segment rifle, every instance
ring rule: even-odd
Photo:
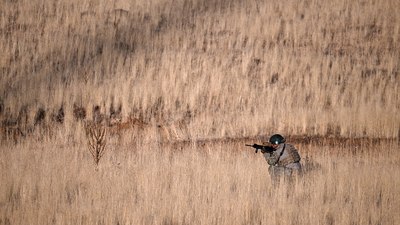
[[[245,144],[245,146],[247,146],[252,147],[256,149],[255,152],[256,153],[258,153],[258,150],[261,150],[264,154],[264,152],[271,153],[276,150],[271,146],[267,146],[255,144],[251,145],[249,144]]]

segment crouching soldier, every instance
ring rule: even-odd
[[[277,185],[282,178],[286,181],[291,182],[291,181],[295,175],[300,175],[302,171],[302,167],[300,163],[301,158],[297,150],[293,145],[285,143],[286,141],[284,137],[279,134],[275,134],[270,137],[269,142],[274,150],[274,151],[262,151],[263,154],[269,165],[270,165],[268,170],[272,180],[273,185]]]

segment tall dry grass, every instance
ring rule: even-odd
[[[256,154],[239,142],[191,144],[178,147],[161,146],[154,144],[110,147],[96,170],[89,151],[81,145],[60,146],[56,143],[30,142],[15,148],[0,148],[1,153],[0,164],[0,224],[165,224],[325,224],[371,224],[394,225],[399,224],[400,196],[399,189],[400,175],[399,146],[397,142],[363,143],[356,147],[348,145],[339,147],[295,143],[303,157],[303,165],[309,170],[302,179],[297,180],[291,185],[283,184],[274,190],[267,173],[267,165],[261,154]]]
[[[121,118],[133,117],[153,125],[164,126],[169,132],[183,134],[170,137],[177,139],[191,139],[254,136],[277,132],[296,135],[323,135],[353,137],[377,137],[392,138],[400,135],[399,65],[400,47],[398,1],[350,1],[338,0],[326,2],[308,0],[300,1],[233,1],[229,0],[203,1],[199,0],[155,1],[57,1],[19,0],[0,2],[0,72],[0,115],[5,124],[18,124],[24,134],[33,130],[38,109],[46,111],[44,119],[49,125],[54,115],[62,108],[66,114],[62,127],[68,136],[76,136],[73,109],[74,104],[87,110],[87,118],[92,119],[92,108],[99,105],[102,114],[110,115],[110,108],[121,107]],[[186,128],[176,128],[183,120]]]
[[[62,0],[50,1],[5,0],[0,2],[0,120],[1,124],[0,167],[0,224],[265,224],[399,224],[399,143],[394,141],[374,143],[377,139],[370,139],[359,145],[353,142],[332,146],[297,143],[307,168],[315,168],[291,186],[283,185],[277,190],[272,187],[266,171],[266,161],[239,142],[223,143],[211,141],[263,136],[277,132],[290,135],[309,136],[388,138],[400,137],[399,63],[400,53],[399,1],[322,1],[196,0],[121,1]],[[106,151],[96,170],[87,147],[83,123],[101,119],[116,120],[116,124],[107,128]],[[4,140],[15,140],[19,145]]]

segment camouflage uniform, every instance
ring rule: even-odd
[[[270,153],[266,152],[265,151],[264,156],[270,166],[268,170],[274,185],[278,183],[282,177],[286,180],[290,181],[293,175],[297,174],[301,174],[300,156],[296,148],[292,144],[281,143],[274,152]]]

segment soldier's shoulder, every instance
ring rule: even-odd
[[[292,149],[296,149],[297,151],[297,148],[292,144],[286,143],[286,148]]]

